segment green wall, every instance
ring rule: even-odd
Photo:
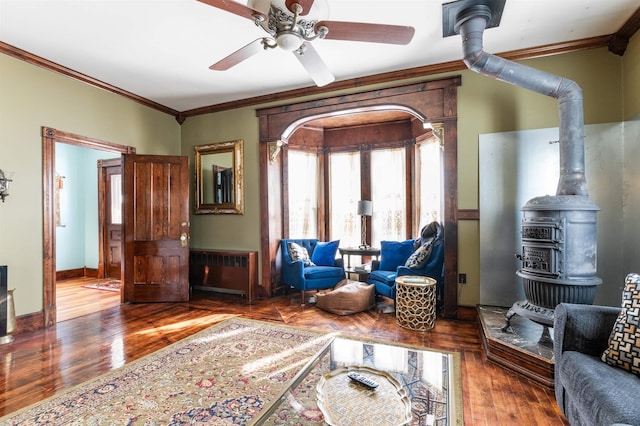
[[[441,78],[455,74],[462,74],[462,85],[458,89],[458,163],[459,209],[478,209],[478,138],[479,134],[559,126],[557,100],[465,70],[458,73],[425,76],[422,80]],[[524,64],[574,80],[583,88],[585,124],[623,121],[623,59],[602,48],[569,54],[523,61]],[[257,190],[258,178],[258,121],[254,111],[266,105],[189,118],[182,126],[182,151],[193,158],[193,145],[241,138],[245,140],[245,187]],[[258,193],[246,194],[247,215],[234,217],[213,215],[192,218],[192,246],[202,248],[238,248],[258,250],[260,245],[259,220],[253,209],[259,207]],[[464,305],[476,305],[479,301],[479,229],[477,221],[460,221],[459,226],[459,271],[467,274],[468,283],[459,289],[459,304]],[[413,81],[398,81],[386,86],[401,85]],[[298,102],[302,99],[292,99],[289,103]],[[244,239],[244,245],[238,242],[238,238]]]
[[[15,288],[14,299],[17,316],[39,311],[43,309],[43,267],[42,152],[41,127],[46,126],[97,139],[135,147],[138,153],[180,155],[180,126],[173,117],[106,91],[98,89],[5,55],[0,55],[0,168],[8,173],[14,173],[9,196],[4,204],[0,203],[0,264],[8,265],[9,288]]]
[[[0,166],[5,172],[14,173],[11,195],[0,207],[0,264],[9,265],[10,288],[16,288],[15,301],[17,315],[41,311],[42,307],[42,158],[40,128],[44,126],[120,144],[134,146],[140,154],[188,155],[193,165],[193,146],[243,138],[245,145],[245,215],[192,215],[191,246],[201,248],[256,250],[260,249],[258,158],[258,121],[254,110],[268,105],[244,108],[190,118],[181,126],[170,116],[111,93],[84,84],[4,55],[0,55],[0,143],[3,149]],[[464,70],[458,73],[441,74],[384,85],[390,86],[460,74],[463,82],[458,92],[459,209],[478,209],[478,134],[558,126],[556,100]],[[604,48],[525,61],[525,64],[575,80],[583,89],[585,96],[585,124],[617,122],[640,116],[640,83],[637,78],[640,62],[640,36],[635,35],[623,58],[607,52]],[[479,227],[476,221],[461,221],[459,228],[459,271],[467,273],[468,283],[459,289],[459,302],[463,305],[475,305],[479,299]]]

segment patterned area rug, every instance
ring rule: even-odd
[[[85,288],[101,290],[117,292],[119,292],[121,287],[121,282],[118,280],[112,280],[107,282],[96,284],[86,285],[82,286]]]
[[[91,381],[0,419],[0,424],[59,425],[109,425],[113,424],[132,425],[154,425],[213,424],[219,425],[246,424],[264,407],[279,397],[293,378],[333,336],[328,334],[239,318],[233,318],[220,323]]]

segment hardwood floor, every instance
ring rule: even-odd
[[[146,355],[231,316],[237,316],[329,331],[338,331],[347,335],[371,338],[457,352],[461,354],[464,419],[466,425],[569,425],[556,406],[554,393],[487,361],[482,349],[478,325],[475,321],[437,319],[435,328],[428,332],[414,332],[398,327],[392,314],[380,313],[374,310],[349,316],[339,316],[322,311],[312,305],[300,307],[298,292],[289,296],[258,301],[248,306],[237,297],[196,292],[189,303],[118,305],[103,310],[88,304],[84,315],[63,321],[47,330],[16,335],[13,343],[0,347],[3,366],[0,371],[0,416],[13,412]],[[66,309],[58,300],[60,312]],[[77,307],[74,314],[81,313]]]
[[[120,304],[120,293],[118,292],[84,288],[85,285],[102,283],[106,280],[102,278],[86,278],[70,279],[56,282],[56,292],[57,322],[79,317],[94,312],[100,311]]]

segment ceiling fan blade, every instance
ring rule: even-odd
[[[255,20],[254,14],[261,15],[266,21],[266,16],[262,13],[245,5],[236,2],[232,0],[197,0],[206,4],[251,20]]]
[[[293,52],[303,66],[312,78],[318,87],[324,86],[334,81],[335,77],[331,73],[326,65],[317,52],[310,43],[305,42],[302,49],[298,49]]]
[[[299,4],[302,8],[302,12],[299,13],[300,17],[308,14],[312,7],[314,2],[314,0],[285,0],[285,4],[287,8],[291,13],[295,13],[293,9],[292,10],[293,4]]]
[[[315,27],[316,33],[321,26],[328,28],[328,34],[323,38],[328,39],[369,42],[406,45],[411,41],[414,35],[415,31],[414,27],[381,24],[377,24],[354,22],[332,21],[319,21]]]
[[[209,67],[212,70],[221,71],[225,71],[241,62],[258,53],[264,49],[263,38],[254,41],[245,46],[219,61]]]

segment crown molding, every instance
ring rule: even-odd
[[[180,112],[137,95],[102,81],[66,67],[33,54],[1,41],[0,42],[0,52],[12,57],[59,74],[66,76],[89,85],[124,97],[149,107],[176,117]]]
[[[201,107],[184,111],[178,111],[84,74],[63,66],[0,41],[0,52],[12,57],[90,85],[124,97],[151,108],[173,116],[181,124],[190,117],[268,103],[278,102],[300,97],[315,96],[341,90],[349,90],[394,81],[428,77],[436,74],[466,70],[465,64],[460,60],[390,72],[340,81],[321,87],[313,86]],[[509,60],[517,61],[574,52],[603,47],[607,47],[614,53],[622,54],[627,45],[622,42],[627,41],[640,27],[640,9],[635,13],[616,34],[595,37],[499,53],[497,55]],[[624,44],[624,49],[619,53],[622,43]]]

